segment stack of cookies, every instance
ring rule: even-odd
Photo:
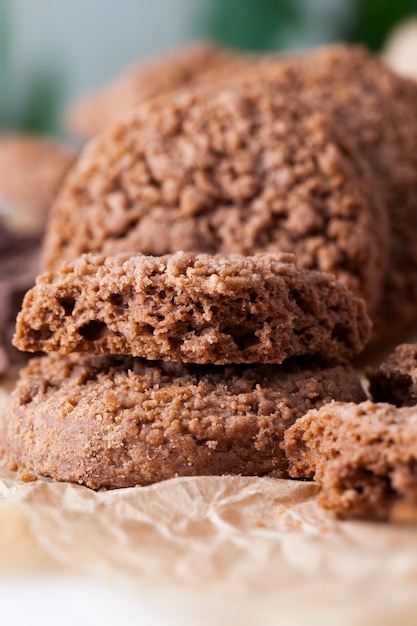
[[[209,75],[211,96],[197,95],[195,87],[184,92],[196,116],[186,115],[185,125],[169,131],[168,110],[179,123],[183,116],[180,100],[167,95],[137,110],[129,122],[137,128],[135,153],[145,155],[148,165],[130,176],[126,170],[121,189],[130,181],[127,205],[134,209],[140,203],[142,212],[132,211],[124,221],[129,229],[129,240],[118,242],[118,249],[160,254],[185,248],[189,250],[249,252],[267,248],[297,253],[298,263],[340,274],[341,265],[350,275],[368,275],[368,288],[360,293],[367,301],[373,324],[373,343],[383,344],[389,337],[397,335],[417,318],[417,256],[415,242],[417,235],[417,83],[395,74],[379,59],[360,48],[338,45],[284,58],[240,59],[241,69],[235,55],[201,49],[179,57],[188,76],[195,77],[195,67],[200,64],[199,74],[203,82],[207,60],[223,58],[223,67],[236,63],[232,70]],[[77,241],[85,227],[79,222],[80,210],[89,209],[89,232],[94,225],[94,207],[103,204],[97,196],[86,192],[85,201],[76,197],[77,185],[83,194],[94,181],[100,187],[100,170],[110,165],[110,154],[98,164],[99,153],[103,153],[104,141],[94,157],[92,146],[87,162],[96,161],[95,169],[87,167],[77,178],[73,191],[59,202],[49,230],[46,257],[48,269],[60,262],[60,254],[72,259],[82,250],[107,252],[111,244],[102,249],[99,234],[78,248],[65,242],[76,235]],[[262,158],[256,146],[255,118],[250,116],[251,102],[236,102],[236,110],[223,106],[213,118],[213,93],[220,99],[221,86],[231,86],[241,93],[242,85],[260,84],[262,101],[268,89],[282,96],[284,107],[275,110],[277,122],[264,137],[267,154]],[[208,150],[203,141],[228,126],[229,151],[233,149],[233,139],[246,134],[248,152],[257,163],[256,173],[243,159],[229,171],[227,159],[223,164],[223,177],[235,182],[234,191],[210,179],[209,159],[196,166],[196,176],[208,174],[210,185],[198,184],[191,167],[193,149],[203,159]],[[311,166],[287,168],[297,136],[306,135],[309,152],[317,153],[319,163],[333,169],[334,185],[343,168],[343,178],[355,178],[356,184],[347,198],[345,187],[338,199],[319,187],[315,192],[308,171]],[[126,98],[118,80],[107,89],[113,97],[101,96],[100,103],[105,117],[98,114],[95,98],[89,100],[89,118],[101,121],[100,130],[105,130],[104,122],[114,115],[116,99],[118,115],[143,101],[149,79],[147,71],[137,70],[125,78],[131,97]],[[197,211],[202,217],[198,230],[186,222],[186,210],[179,216],[179,202],[174,190],[183,188],[186,180],[198,194]],[[309,141],[311,126],[324,116],[327,139],[338,146],[333,155],[317,148],[317,141]],[[141,142],[148,112],[151,124],[146,138],[152,144],[159,118],[166,148],[172,150],[157,162],[159,153]],[[199,146],[191,137],[187,147],[176,145],[188,130],[198,132],[204,124],[203,117],[209,120]],[[277,201],[277,190],[291,195],[290,201],[271,213],[261,207]],[[158,86],[160,95],[185,85],[178,81]],[[283,137],[293,135],[285,149],[275,143],[279,127]],[[118,219],[109,236],[123,236],[124,224]],[[161,177],[170,179],[162,187],[164,200],[161,204],[157,188]],[[229,208],[227,221],[218,216],[222,204]],[[127,130],[119,126],[119,145],[121,150]],[[116,184],[114,168],[103,184]],[[296,184],[300,193],[304,181],[311,194],[296,195]],[[140,198],[134,188],[134,181],[144,187]],[[307,238],[310,242],[307,254],[303,253],[302,242]],[[218,209],[209,215],[210,197]],[[213,145],[216,157],[227,152]],[[106,215],[114,217],[116,209],[108,206]],[[236,209],[245,204],[245,218]],[[363,211],[363,201],[374,208]],[[90,135],[97,127],[86,125]],[[257,200],[255,217],[251,200]],[[262,115],[259,105],[251,110]],[[155,204],[159,211],[148,211]],[[293,113],[292,126],[287,122]],[[122,203],[117,214],[121,218]],[[161,228],[165,236],[158,237]]]
[[[360,352],[371,333],[364,303],[328,274],[298,269],[291,255],[262,254],[255,256],[179,253],[160,257],[86,255],[38,278],[35,288],[27,294],[17,325],[16,345],[25,350],[52,352],[49,356],[34,359],[24,371],[9,404],[7,417],[3,424],[2,439],[9,461],[29,472],[82,483],[94,488],[142,485],[180,475],[231,474],[288,476],[288,463],[281,447],[284,431],[311,408],[317,408],[333,399],[357,402],[365,397],[354,369],[339,357]]]
[[[393,314],[399,327],[410,321],[417,312],[417,259],[412,243],[417,232],[416,208],[417,152],[417,85],[395,76],[363,51],[336,48],[289,60],[230,61],[237,73],[233,78],[218,74],[212,85],[199,84],[150,99],[89,142],[59,194],[48,223],[43,258],[46,271],[26,297],[18,320],[15,344],[23,350],[48,352],[47,356],[34,359],[22,373],[1,426],[1,441],[11,464],[27,473],[82,483],[94,488],[142,485],[175,476],[229,474],[311,477],[323,475],[321,462],[306,457],[323,440],[323,459],[333,459],[348,441],[329,429],[324,424],[333,410],[346,423],[345,407],[370,413],[361,402],[367,398],[348,359],[362,350],[372,334],[368,314],[375,323],[374,342],[391,331]],[[377,491],[354,476],[367,504]],[[310,424],[314,434],[301,441]],[[353,505],[344,510],[367,511]],[[407,292],[407,304],[397,305]]]

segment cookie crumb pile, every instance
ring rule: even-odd
[[[107,127],[86,146],[59,193],[49,217],[43,251],[44,272],[26,296],[17,323],[15,345],[24,351],[48,353],[33,359],[21,373],[0,426],[0,440],[10,464],[26,474],[76,482],[95,489],[137,486],[180,476],[239,474],[318,480],[322,487],[318,502],[341,515],[413,521],[417,520],[416,346],[402,346],[378,369],[368,370],[372,400],[367,399],[355,369],[348,359],[362,352],[369,340],[376,344],[417,317],[417,84],[393,74],[377,59],[360,49],[337,46],[286,59],[249,59],[204,46],[174,59],[165,83],[141,91],[146,71],[130,75],[131,100],[119,103],[132,110]],[[117,90],[110,89],[101,104],[108,115]]]

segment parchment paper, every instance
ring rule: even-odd
[[[18,573],[62,572],[98,576],[113,584],[141,590],[173,602],[186,602],[189,610],[193,609],[199,624],[210,623],[219,618],[221,624],[300,624],[304,622],[326,624],[417,624],[417,526],[398,526],[381,523],[342,521],[317,506],[314,498],[319,489],[314,483],[263,478],[229,477],[180,478],[142,488],[95,492],[84,487],[41,480],[31,483],[21,482],[0,460],[0,576]],[[4,389],[0,391],[0,405],[7,395]]]

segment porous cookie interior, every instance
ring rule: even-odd
[[[162,257],[86,255],[62,268],[59,272],[46,274],[39,278],[34,289],[27,294],[17,325],[15,345],[25,350],[127,354],[154,359],[203,363],[251,363],[262,362],[279,363],[291,356],[310,354],[340,355],[358,352],[363,348],[371,332],[364,303],[327,274],[298,269],[292,256],[267,254],[252,257],[178,253]]]

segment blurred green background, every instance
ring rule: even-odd
[[[202,37],[244,50],[262,51],[299,49],[322,43],[338,41],[360,42],[374,50],[379,50],[391,28],[409,15],[417,15],[417,0],[151,0],[19,0],[0,0],[0,127],[4,129],[16,128],[38,132],[58,132],[61,109],[81,94],[111,79],[126,66],[140,59]]]

